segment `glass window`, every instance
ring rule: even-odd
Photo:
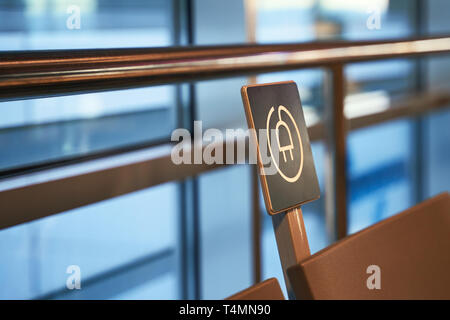
[[[176,185],[171,183],[136,192],[7,229],[0,232],[0,260],[9,263],[2,263],[0,267],[0,299],[65,298],[99,299],[134,298],[176,299],[180,297],[177,263],[177,222],[178,214]],[[65,285],[68,278],[67,268],[73,265],[80,267],[82,290],[68,290]],[[153,292],[151,288],[159,290]]]
[[[126,148],[141,146],[164,140],[168,142],[171,132],[175,126],[175,86],[160,86],[147,88],[65,96],[61,97],[5,102],[1,102],[0,119],[0,145],[2,152],[0,159],[0,173],[7,173],[20,168],[39,165]],[[0,50],[10,51],[15,50],[137,47],[151,47],[170,46],[174,44],[173,36],[172,1],[148,1],[134,0],[130,1],[80,0],[71,1],[55,0],[15,0],[13,1],[0,1]],[[67,25],[76,18],[80,20],[79,28],[72,28]]]
[[[422,170],[424,185],[422,192],[424,198],[433,196],[441,192],[450,191],[450,149],[448,145],[450,140],[450,128],[448,124],[450,120],[450,113],[448,109],[425,116],[422,125],[422,138],[423,144],[420,149],[423,153],[423,166]],[[425,80],[425,88],[429,90],[440,90],[446,92],[450,89],[450,58],[448,54],[447,55],[431,56],[424,59],[425,71],[423,76]],[[425,32],[429,34],[448,34],[450,31],[450,24],[446,14],[450,8],[450,2],[443,0],[432,0],[426,2],[426,19]]]
[[[30,298],[145,299],[172,299],[181,297],[177,243],[178,203],[177,185],[173,183],[133,193],[0,231],[0,260],[5,261],[0,268],[0,298],[26,299]],[[0,174],[20,173],[30,167],[99,154],[131,149],[168,140],[175,125],[175,86],[156,87],[7,102],[0,102]],[[0,4],[0,51],[95,48],[150,47],[173,46],[172,1],[64,0],[2,0]],[[83,291],[68,291],[65,286],[68,275],[65,271],[69,265],[78,265],[81,270]]]
[[[4,155],[0,158],[0,172],[19,167],[34,165],[64,159],[79,157],[126,147],[143,145],[159,141],[169,141],[171,132],[175,126],[175,117],[174,86],[163,86],[159,87],[149,88],[41,99],[7,102],[1,102],[0,119],[0,146]]]
[[[350,193],[349,219],[348,228],[350,234],[360,230],[393,214],[408,208],[414,204],[414,181],[411,175],[410,168],[413,149],[412,128],[409,120],[401,120],[363,129],[350,133],[348,140],[349,185]]]
[[[1,0],[0,5],[0,50],[19,50],[95,48],[167,46],[172,44],[172,30],[171,1],[157,0],[150,1],[134,0],[123,1],[119,0]]]
[[[346,39],[350,40],[365,39],[380,39],[405,37],[414,33],[414,3],[406,0],[389,1],[385,0],[359,0],[349,1],[327,0],[281,0],[277,1],[265,0],[254,1],[256,8],[256,38],[258,42],[266,43],[281,42],[303,42],[318,39]]]
[[[205,174],[199,178],[199,191],[201,222],[201,290],[201,299],[223,299],[235,293],[252,284],[252,278],[251,215],[251,169],[246,166],[235,166]]]
[[[450,123],[450,112],[447,110],[430,115],[425,118],[425,122],[423,135],[424,141],[424,164],[423,173],[425,178],[424,185],[424,197],[428,198],[442,192],[450,192],[450,149],[448,145],[450,140],[450,129],[448,124]]]

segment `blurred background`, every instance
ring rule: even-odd
[[[252,166],[240,165],[215,170],[184,180],[167,183],[0,231],[0,299],[222,299],[263,279],[275,277],[284,283],[271,221],[260,196],[260,250],[255,263],[254,240],[252,236],[254,176]],[[446,34],[450,33],[450,2],[443,0],[416,1],[406,0],[347,1],[327,0],[236,0],[220,1],[198,0],[0,0],[0,51],[55,49],[137,47],[163,47],[197,45],[296,43],[324,40],[378,40]],[[298,84],[308,126],[323,122],[325,101],[324,92],[326,72],[320,68],[302,70],[262,74],[252,78],[242,77],[107,92],[5,102],[0,102],[0,174],[4,188],[11,174],[24,173],[35,166],[153,145],[170,140],[172,130],[194,119],[203,121],[203,128],[247,128],[239,88],[250,81],[263,82],[294,80]],[[447,107],[438,111],[415,117],[406,117],[350,131],[347,138],[348,194],[348,233],[353,233],[450,188],[450,112]],[[395,97],[421,90],[448,89],[450,84],[450,55],[386,60],[345,65],[346,82],[345,115],[349,119],[388,108]],[[326,148],[323,139],[311,143],[322,193],[321,199],[302,207],[312,253],[333,243],[325,217]],[[66,290],[66,267],[70,265],[80,265],[82,278],[82,290]],[[69,5],[79,6],[81,20],[80,29],[68,29],[66,25]],[[179,100],[192,102],[194,112],[178,104]],[[186,238],[194,237],[197,249],[186,245]],[[368,19],[374,15],[380,19],[369,23]]]

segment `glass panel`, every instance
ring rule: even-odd
[[[4,156],[0,157],[0,173],[10,169],[77,157],[124,147],[146,144],[168,138],[174,126],[175,118],[175,95],[174,86],[160,86],[158,87],[75,95],[61,97],[7,102],[0,103],[0,147]],[[174,45],[173,36],[172,2],[160,0],[154,1],[133,0],[129,1],[87,0],[16,0],[12,1],[0,1],[0,50],[70,49],[79,48],[149,47]],[[79,11],[80,29],[68,28],[69,23]]]
[[[391,107],[393,98],[403,95],[409,92],[413,92],[416,87],[418,80],[416,76],[416,66],[415,61],[408,59],[397,59],[393,60],[388,60],[350,64],[345,67],[346,80],[345,115],[348,118],[353,118],[381,112]]]
[[[262,43],[311,41],[315,39],[381,39],[403,37],[413,34],[414,30],[414,2],[405,0],[390,1],[386,0],[370,1],[355,0],[351,1],[323,0],[307,0],[282,1],[261,0],[254,2],[256,6],[256,35],[257,41]]]
[[[246,42],[246,32],[244,4],[243,0],[214,1],[206,0],[193,0],[194,20],[193,30],[195,43],[197,45],[208,45],[231,44],[242,43]]]
[[[450,137],[450,128],[448,124],[450,123],[450,111],[446,110],[425,117],[424,144],[424,165],[425,187],[424,194],[426,198],[430,197],[442,192],[450,192],[450,149],[449,145]]]
[[[251,285],[252,281],[251,222],[251,182],[250,168],[246,166],[238,166],[202,175],[199,179],[199,202],[201,226],[201,299],[222,299]],[[200,82],[195,85],[196,109],[196,120],[203,121],[203,131],[208,128],[227,129],[247,128],[243,106],[239,92],[242,85],[247,83],[247,78],[233,78],[229,79]],[[240,0],[222,1],[194,0],[194,37],[196,45],[207,45],[241,43],[246,41],[246,35],[244,13],[244,2]]]
[[[84,207],[54,216],[0,231],[0,261],[9,261],[0,265],[0,298],[137,299],[180,299],[177,254],[177,184],[167,184]],[[0,103],[0,173],[15,168],[87,155],[119,148],[127,148],[168,138],[175,124],[175,95],[173,85],[147,88]],[[172,25],[172,1],[64,0],[0,0],[0,50],[19,50],[173,46]],[[80,265],[82,290],[66,290],[67,270],[68,265]]]
[[[0,171],[22,166],[37,164],[42,162],[88,155],[96,152],[134,145],[163,140],[169,141],[170,134],[175,125],[174,86],[161,86],[159,87],[100,93],[0,103],[0,145],[3,155],[0,159]]]
[[[202,299],[223,299],[251,285],[252,278],[251,215],[251,172],[249,166],[235,166],[230,168],[202,175],[199,179],[199,187],[201,222],[201,271]]]
[[[425,25],[427,33],[439,35],[448,34],[450,31],[450,25],[447,12],[448,13],[450,9],[450,2],[446,0],[430,0],[428,1],[424,1],[423,4],[425,11],[424,16],[426,25]]]
[[[348,137],[348,157],[350,194],[349,217],[348,229],[350,234],[362,229],[391,215],[399,212],[409,207],[415,203],[414,194],[414,182],[411,175],[411,160],[413,149],[412,141],[413,128],[408,120],[400,120],[351,132]]]
[[[175,184],[167,184],[133,193],[11,228],[0,231],[0,260],[7,263],[0,264],[0,299],[59,298],[69,299],[78,298],[88,299],[145,298],[172,299],[179,298],[178,271],[176,262],[177,252],[177,190]],[[81,290],[68,290],[65,283],[70,275],[66,271],[70,265],[78,265],[81,272]],[[158,291],[152,292],[156,287]]]
[[[238,166],[206,174],[199,177],[199,194],[201,222],[201,299],[222,299],[250,285],[252,278],[251,227],[251,197],[250,168],[246,166]],[[202,120],[203,130],[214,128],[221,129],[225,137],[225,129],[246,128],[245,116],[239,92],[241,86],[247,82],[245,78],[217,80],[197,84],[196,88],[197,104],[197,120]]]
[[[449,145],[450,137],[450,111],[444,110],[424,117],[422,137],[424,143],[422,147],[423,152],[424,196],[425,198],[433,196],[441,192],[450,191],[450,149]],[[425,60],[426,73],[425,77],[426,81],[425,86],[430,90],[440,90],[448,92],[450,88],[450,58],[447,54],[440,56],[431,56]],[[447,12],[450,10],[450,2],[443,0],[434,0],[426,2],[427,21],[426,31],[431,34],[446,34],[450,32],[450,25]]]
[[[450,191],[450,149],[449,145],[450,137],[450,112],[449,109],[425,116],[423,120],[423,130],[422,134],[423,144],[421,147],[423,154],[423,168],[424,185],[423,194],[425,198],[433,196],[441,192]],[[448,54],[439,56],[430,56],[425,59],[425,87],[429,90],[441,90],[444,92],[449,92],[450,86],[450,58]],[[447,12],[450,10],[450,2],[445,0],[434,0],[425,2],[426,8],[426,33],[441,35],[450,33],[450,25]]]
[[[60,49],[89,48],[97,48],[166,46],[171,44],[171,25],[172,21],[171,10],[171,1],[157,0],[150,1],[134,0],[123,1],[119,0],[2,0],[0,4],[0,50]]]
[[[250,168],[246,166],[237,166],[206,174],[199,177],[199,204],[201,219],[201,299],[222,299],[251,285],[252,274],[251,247],[251,197]],[[246,78],[218,80],[201,83],[196,86],[197,106],[197,119],[202,121],[203,129],[212,128],[221,129],[225,137],[225,129],[246,128],[245,117],[239,92],[241,86],[246,83]]]
[[[347,80],[347,94],[351,95],[361,92],[375,91],[377,92],[384,91],[388,94],[403,92],[412,89],[415,84],[415,65],[413,60],[396,59],[394,60],[387,60],[371,62],[367,62],[347,65],[345,69]],[[371,100],[369,98],[365,100]]]

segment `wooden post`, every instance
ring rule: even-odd
[[[288,211],[272,216],[272,220],[279,253],[289,299],[295,299],[295,296],[292,290],[292,287],[287,276],[286,272],[288,268],[298,263],[311,255],[302,213],[301,208],[295,208]]]

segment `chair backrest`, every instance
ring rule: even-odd
[[[225,300],[285,300],[284,296],[279,284],[276,278],[271,278],[264,281],[246,289],[235,294]]]
[[[415,206],[407,210],[348,237],[325,249],[305,259],[299,264],[288,269],[288,274],[296,299],[450,299],[450,194],[444,193]],[[377,277],[380,281],[380,289],[373,288]],[[378,266],[380,271],[372,269],[368,267],[373,265]]]

